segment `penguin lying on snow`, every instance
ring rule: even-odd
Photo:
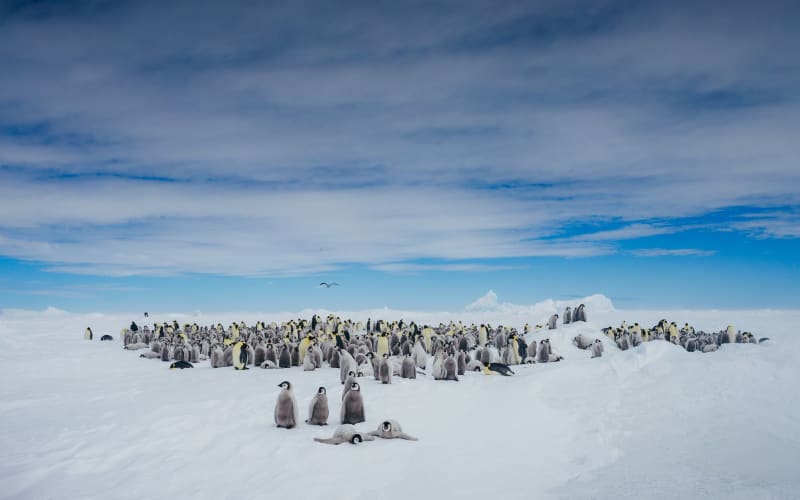
[[[178,369],[193,368],[192,364],[186,361],[177,361],[171,364],[169,368],[172,369]]]
[[[383,439],[402,439],[416,441],[419,439],[403,432],[402,428],[398,422],[394,420],[386,420],[381,423],[376,431],[371,431],[367,434],[371,436],[379,437]]]
[[[345,442],[356,444],[366,441],[371,441],[375,439],[374,437],[368,434],[360,434],[352,424],[345,424],[338,426],[331,438],[314,438],[314,441],[327,444],[338,445]]]
[[[500,363],[487,363],[484,368],[484,374],[490,375],[494,373],[498,373],[505,376],[510,376],[515,374],[507,365]]]
[[[103,335],[100,340],[103,341],[113,341],[113,337],[111,335],[105,334],[107,335]]]

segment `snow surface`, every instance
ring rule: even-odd
[[[355,445],[330,446],[313,442],[313,437],[331,437],[336,426],[341,392],[337,369],[325,368],[316,371],[209,368],[207,361],[190,370],[168,370],[162,361],[140,359],[137,352],[123,351],[118,332],[133,320],[145,324],[140,314],[75,314],[53,309],[42,311],[2,310],[0,319],[0,499],[185,498],[197,499],[254,498],[362,499],[491,498],[800,499],[800,390],[799,311],[620,311],[603,295],[584,298],[589,322],[531,334],[528,339],[548,337],[565,362],[514,367],[517,376],[505,377],[468,373],[458,382],[395,378],[389,386],[364,377],[361,382],[367,421],[357,427],[373,431],[384,418],[396,418],[419,441],[381,440]],[[649,326],[663,318],[715,332],[731,324],[772,340],[760,345],[724,345],[718,352],[700,355],[658,340],[622,353],[607,341],[604,358],[592,359],[569,342],[578,333],[605,340],[599,329],[625,321]],[[517,326],[545,323],[548,316],[580,301],[548,301],[529,306],[502,304],[492,291],[460,312],[367,311],[338,313],[343,317],[415,320],[424,323],[457,320]],[[332,425],[288,430],[274,427],[273,411],[281,380],[292,381],[303,420],[310,399],[321,384],[328,388]],[[152,314],[147,323],[175,320],[202,324],[285,320],[328,311],[258,314]],[[83,341],[83,331],[91,325],[96,338],[111,333],[115,342]]]

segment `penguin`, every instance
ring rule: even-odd
[[[563,324],[566,325],[566,324],[570,324],[572,320],[572,310],[570,306],[567,306],[564,312]]]
[[[414,361],[410,354],[406,354],[402,361],[401,372],[401,378],[416,379],[416,366]]]
[[[601,357],[604,350],[603,343],[598,339],[597,338],[591,346],[591,354],[592,352],[591,358]]]
[[[340,414],[340,424],[357,424],[365,421],[365,415],[362,394],[361,396],[360,386],[357,382],[353,382],[350,389],[343,399]]]
[[[147,344],[143,343],[130,343],[122,349],[134,351],[137,350],[145,349],[149,347]]]
[[[219,368],[224,366],[223,359],[223,352],[222,347],[217,344],[215,348],[211,352],[210,363],[212,368]]]
[[[466,366],[466,370],[468,371],[479,372],[483,370],[483,366],[485,366],[477,359],[473,360],[471,360]]]
[[[414,344],[413,351],[413,356],[415,361],[416,367],[425,370],[427,364],[427,360],[428,354],[424,346],[423,342],[422,337],[418,337]]]
[[[379,362],[379,369],[378,367],[379,378],[382,384],[391,384],[393,371],[392,367],[390,362],[388,353],[384,353],[382,357]]]
[[[484,373],[488,372],[492,373],[498,373],[504,376],[510,376],[515,374],[507,365],[500,363],[490,363],[486,365],[485,364]]]
[[[548,345],[549,343],[549,339],[544,339],[539,343],[539,347],[536,358],[536,363],[545,363],[549,361],[549,356],[550,354]]]
[[[445,374],[444,380],[451,380],[458,381],[458,369],[456,360],[452,356],[448,354],[445,360],[444,359],[443,367]]]
[[[340,349],[340,382],[344,385],[347,378],[349,372],[357,373],[358,367],[356,362],[350,352],[345,349]]]
[[[254,350],[254,355],[253,364],[256,366],[261,366],[266,359],[266,347],[262,344],[257,344]]]
[[[403,432],[402,428],[398,422],[394,420],[384,420],[378,427],[376,431],[371,431],[367,434],[371,436],[378,437],[384,439],[402,439],[414,441],[418,441],[418,438],[409,435]]]
[[[352,384],[356,382],[357,373],[353,371],[350,371],[345,382],[342,394],[342,401],[347,394],[352,388]]]
[[[248,353],[247,344],[244,342],[237,342],[233,348],[232,357],[233,365],[236,370],[247,370],[248,358]]]
[[[139,356],[140,358],[151,359],[156,359],[160,358],[160,353],[151,351],[149,351]]]
[[[92,331],[90,327],[87,327],[85,331],[84,339],[87,340],[91,340],[93,339],[93,335]]]
[[[170,345],[166,342],[164,342],[161,352],[161,356],[160,357],[161,361],[165,362],[169,362],[171,359],[171,354]]]
[[[281,368],[291,368],[291,360],[290,349],[288,345],[289,344],[285,344],[282,349],[278,359],[278,366]]]
[[[305,355],[303,359],[302,365],[304,371],[311,371],[315,370],[316,366],[314,360],[314,356],[313,351],[311,346],[309,346]]]
[[[594,344],[591,339],[581,334],[573,338],[573,344],[580,349],[586,350]]]
[[[274,414],[275,422],[277,427],[285,428],[289,429],[294,428],[297,424],[297,404],[292,389],[292,384],[286,380],[277,386],[282,389],[278,396]]]
[[[113,341],[113,337],[111,335],[105,334],[107,335],[103,335],[100,339],[100,341]]]
[[[345,424],[337,427],[332,438],[314,438],[314,441],[326,444],[338,445],[347,442],[353,444],[357,444],[366,441],[371,441],[375,439],[375,437],[368,434],[362,434],[356,430],[354,426],[350,424]]]
[[[186,361],[177,361],[175,362],[174,362],[170,365],[169,369],[178,369],[193,368],[192,364]]]
[[[327,422],[329,414],[329,410],[327,396],[325,387],[319,387],[317,392],[310,402],[307,423],[310,425],[327,425]]]
[[[466,371],[467,357],[465,350],[460,350],[456,356],[457,368],[457,373],[459,376],[464,375]]]
[[[382,333],[377,340],[376,350],[376,354],[378,358],[383,358],[384,354],[388,355],[390,351],[389,339],[386,333]]]
[[[549,318],[548,323],[548,328],[549,330],[553,330],[557,328],[557,324],[558,314],[554,314]]]
[[[299,357],[297,365],[302,365],[306,355],[308,354],[308,349],[311,344],[313,340],[313,336],[309,333],[306,337],[301,340],[299,346]]]

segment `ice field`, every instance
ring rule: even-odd
[[[586,297],[587,322],[531,333],[527,339],[548,337],[564,362],[516,366],[513,378],[467,372],[458,382],[394,377],[390,386],[366,377],[360,380],[367,420],[357,428],[373,431],[384,418],[396,419],[420,441],[380,440],[354,445],[330,446],[314,442],[313,437],[330,437],[338,423],[341,389],[339,370],[327,367],[306,373],[302,368],[236,371],[232,368],[211,369],[207,360],[191,370],[169,370],[167,363],[139,358],[139,352],[123,351],[119,331],[135,319],[140,325],[172,320],[202,324],[286,320],[329,311],[237,314],[150,314],[77,314],[51,309],[44,311],[2,310],[0,321],[0,499],[278,498],[351,499],[501,498],[760,499],[800,499],[800,334],[800,311],[663,311],[617,310],[605,296]],[[626,321],[649,326],[663,318],[712,332],[730,325],[772,340],[758,345],[728,343],[712,354],[691,353],[660,340],[623,352],[602,336],[600,328]],[[545,302],[529,306],[502,304],[491,293],[457,313],[380,310],[334,313],[357,320],[384,318],[435,324],[452,320],[513,326],[544,323],[551,314],[579,301]],[[273,410],[281,380],[293,382],[302,420],[317,386],[327,386],[331,413],[328,427],[301,425],[291,431],[274,427]],[[570,343],[579,332],[606,341],[604,357],[594,360]],[[82,340],[87,325],[95,332],[95,341]],[[97,340],[107,332],[116,338],[112,343]]]

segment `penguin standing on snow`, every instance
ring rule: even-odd
[[[350,389],[343,399],[340,414],[340,424],[357,424],[365,421],[365,415],[362,395],[361,394],[359,383],[353,382]]]
[[[248,347],[245,342],[237,342],[234,346],[232,356],[233,365],[236,370],[244,370],[248,369],[247,367],[249,356]]]
[[[85,331],[84,339],[87,340],[91,340],[93,339],[93,335],[92,331],[90,327],[87,327]]]
[[[318,391],[312,399],[309,406],[309,413],[308,420],[305,421],[311,425],[327,425],[327,422],[329,414],[329,410],[327,396],[325,387],[319,387]]]
[[[297,404],[292,389],[291,382],[285,381],[278,385],[282,389],[278,396],[277,402],[275,408],[274,415],[276,426],[289,429],[294,428],[297,424]]]

